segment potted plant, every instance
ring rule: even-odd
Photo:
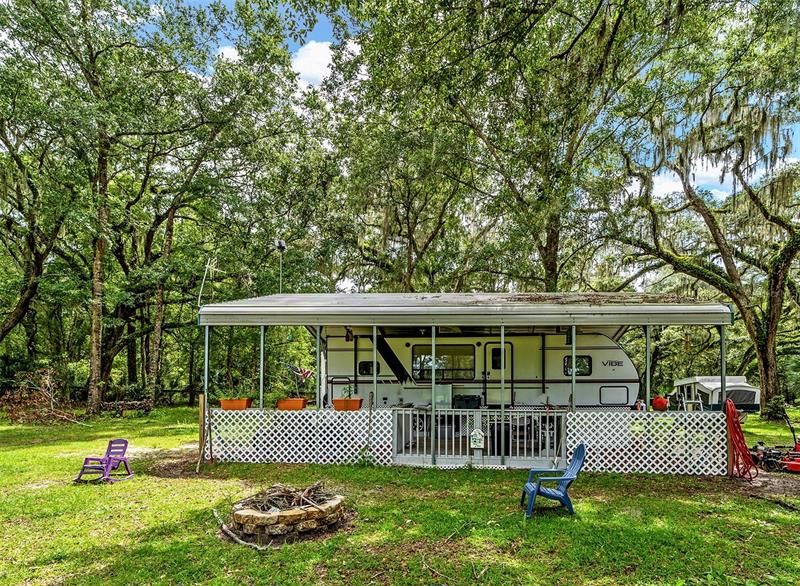
[[[669,399],[662,394],[658,393],[652,398],[651,403],[653,410],[658,411],[667,411],[669,407]]]
[[[335,410],[340,411],[358,411],[361,407],[363,402],[363,398],[352,398],[353,393],[353,389],[351,385],[347,385],[343,390],[344,397],[332,400]]]
[[[233,396],[225,396],[220,398],[220,405],[223,410],[244,410],[248,408],[252,405],[252,398],[243,397],[237,394]]]
[[[307,399],[300,397],[288,397],[277,400],[277,410],[303,410],[307,405]]]
[[[290,371],[295,375],[295,382],[293,396],[283,398],[278,400],[276,406],[278,410],[302,410],[306,408],[308,402],[306,398],[301,396],[301,385],[304,389],[306,382],[310,376],[309,371],[302,371],[298,368],[294,368],[290,367]]]

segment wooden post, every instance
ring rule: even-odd
[[[732,441],[730,434],[729,429],[726,424],[726,433],[727,455],[727,475],[732,477],[734,474],[734,457]],[[727,418],[726,421],[727,424]]]
[[[199,420],[199,455],[201,462],[203,458],[205,439],[206,426],[205,419],[205,395],[201,394],[199,397],[199,412],[198,416]]]

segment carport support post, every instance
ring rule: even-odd
[[[206,409],[208,405],[208,390],[209,368],[209,346],[210,326],[206,325],[204,329],[204,364],[203,389]]]
[[[645,325],[645,352],[646,356],[645,373],[645,389],[646,395],[645,406],[645,410],[649,409],[651,398],[651,325]]]
[[[720,402],[723,409],[727,397],[726,384],[726,329],[725,325],[719,325],[720,347],[720,374],[721,378],[720,383]]]
[[[571,388],[570,405],[571,411],[575,412],[575,406],[576,402],[575,398],[576,386],[576,373],[577,369],[576,364],[576,326],[572,324],[571,329]]]
[[[727,397],[726,386],[726,330],[724,325],[719,325],[720,347],[720,410],[724,413],[724,405]],[[731,434],[726,431],[727,449],[727,474],[732,477],[734,474],[734,449]]]
[[[200,458],[198,461],[197,467],[198,471],[200,464],[204,459],[206,438],[208,422],[209,402],[208,403],[209,355],[209,348],[210,326],[206,325],[204,328],[204,341],[203,392],[203,399],[201,403],[202,413],[202,424],[200,450]]]
[[[431,336],[431,462],[434,466],[436,462],[436,442],[437,438],[436,431],[436,394],[435,390],[436,382],[436,326],[433,324]]]
[[[378,375],[377,366],[377,326],[373,325],[372,328],[372,333],[373,343],[372,354],[373,386],[373,402],[377,401],[377,373]]]
[[[321,340],[321,325],[318,325],[316,329],[316,350],[315,354],[316,362],[316,374],[315,378],[316,392],[316,402],[318,410],[322,408],[321,373],[320,369],[321,365],[320,340]]]
[[[260,329],[259,363],[259,408],[263,409],[264,391],[264,350],[265,330],[265,326],[261,324]]]
[[[501,401],[500,405],[501,413],[501,428],[500,432],[501,438],[501,465],[505,465],[505,440],[506,436],[505,431],[506,427],[505,414],[505,325],[500,325],[500,356],[501,362],[500,366],[501,374]]]

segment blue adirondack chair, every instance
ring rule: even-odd
[[[558,501],[572,514],[574,514],[573,506],[568,494],[569,487],[577,477],[584,463],[586,451],[585,444],[579,444],[575,449],[571,462],[566,469],[531,469],[526,484],[524,485],[520,502],[520,506],[524,507],[526,495],[529,499],[526,513],[527,518],[531,518],[537,495],[540,495],[545,498]],[[542,485],[548,482],[558,483],[556,487],[549,488]]]

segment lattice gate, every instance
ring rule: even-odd
[[[578,411],[567,415],[567,444],[570,455],[577,444],[584,442],[588,448],[585,469],[592,471],[603,471],[627,473],[635,472],[698,475],[725,475],[727,467],[727,446],[725,413],[719,412],[634,412]]]
[[[205,458],[228,462],[261,462],[339,464],[356,462],[363,458],[379,465],[392,465],[392,415],[390,410],[364,410],[351,412],[328,410],[285,411],[250,409],[237,411],[210,409],[210,430],[205,443]]]

